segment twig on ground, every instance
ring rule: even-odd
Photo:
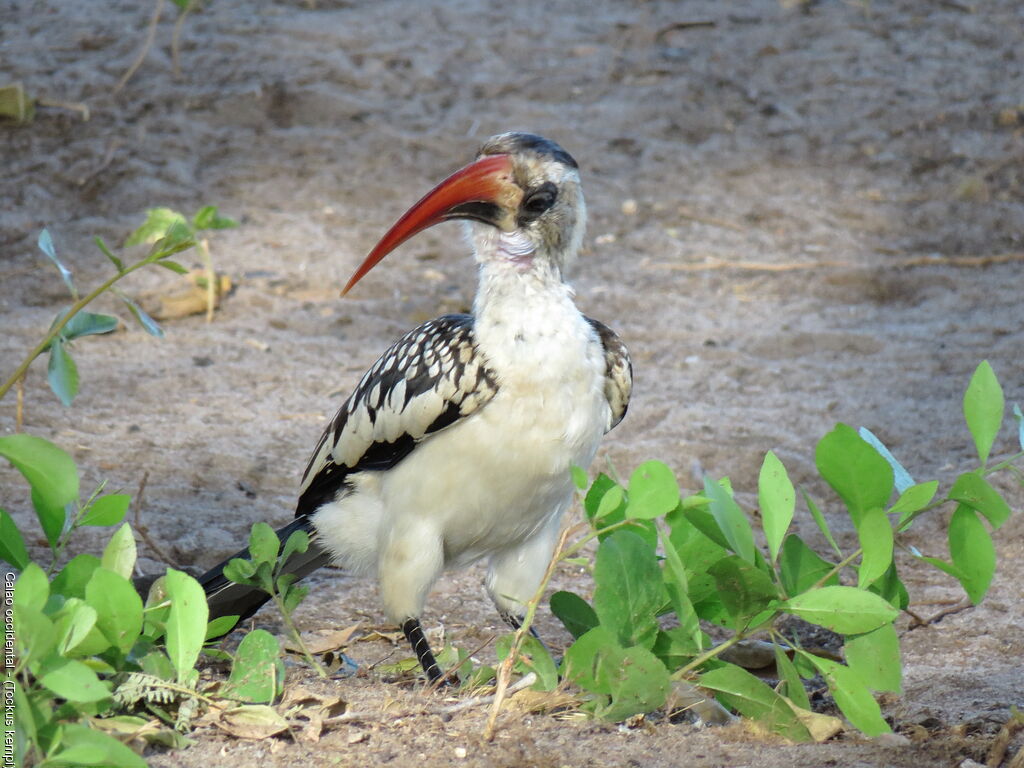
[[[180,570],[180,565],[172,558],[150,537],[147,526],[142,523],[141,516],[142,502],[149,475],[148,471],[143,474],[133,501],[133,517],[135,530],[146,544],[158,557],[164,564]]]
[[[422,716],[438,715],[442,716],[454,714],[475,707],[490,704],[495,700],[497,694],[484,696],[472,697],[447,706],[439,707],[427,707],[417,710],[398,713],[391,711],[361,711],[347,712],[324,720],[322,724],[326,727],[352,722],[383,720],[393,721],[400,718]],[[511,695],[534,684],[537,680],[535,673],[530,673],[506,688],[505,695]]]
[[[173,27],[171,44],[172,60],[172,67],[173,75],[176,79],[180,77],[180,35],[185,20],[194,7],[195,3],[194,0],[189,2],[181,9]]]
[[[62,109],[77,112],[81,114],[83,121],[88,121],[90,118],[90,111],[88,105],[83,102],[72,102],[60,100],[54,100],[42,98],[36,98],[36,105],[38,106]]]
[[[507,656],[499,667],[496,678],[496,688],[491,709],[484,732],[484,738],[487,742],[493,739],[496,722],[502,704],[509,690],[509,683],[513,667],[524,638],[532,623],[537,606],[554,572],[555,567],[561,559],[568,537],[575,527],[563,529],[557,544],[536,593],[528,603],[526,615],[516,632]],[[527,677],[534,676],[531,672]]]
[[[454,679],[455,673],[468,661],[475,655],[481,651],[494,640],[498,635],[492,634],[454,666],[450,669],[444,672],[444,674],[427,687],[430,692],[436,692],[445,681]]]
[[[156,0],[153,12],[148,25],[146,37],[143,46],[134,60],[118,82],[113,91],[115,95],[125,86],[141,65],[145,59],[154,41],[157,26],[161,17],[164,0]]]
[[[103,159],[98,166],[88,171],[76,180],[78,186],[84,186],[91,180],[107,168],[111,163],[114,157],[116,150],[120,148],[121,142],[116,139],[112,139],[109,143]]]
[[[947,256],[943,257],[921,256],[891,261],[874,263],[862,263],[843,260],[828,260],[808,262],[778,262],[732,261],[713,256],[707,256],[703,262],[683,263],[649,262],[642,266],[648,268],[675,271],[696,272],[726,270],[761,272],[809,271],[823,269],[844,269],[861,270],[896,269],[929,266],[949,266],[974,268],[1007,263],[1024,261],[1024,252],[1007,253],[982,256]]]
[[[967,597],[952,606],[941,610],[932,616],[923,620],[916,617],[915,616],[908,629],[912,630],[922,626],[929,626],[937,623],[945,617],[959,613],[972,608],[974,604]]]

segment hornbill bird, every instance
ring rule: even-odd
[[[583,237],[586,217],[577,162],[555,142],[528,133],[504,133],[485,141],[476,160],[444,180],[404,214],[367,256],[343,290],[343,296],[388,253],[419,232],[441,221],[463,219],[480,272],[472,315],[448,314],[419,326],[395,342],[367,372],[321,436],[303,476],[295,521],[278,532],[283,542],[297,528],[311,533],[310,550],[291,559],[286,569],[300,577],[332,561],[356,574],[375,575],[387,619],[400,625],[431,682],[442,676],[419,622],[428,592],[443,570],[487,559],[486,587],[502,618],[516,628],[540,582],[557,542],[562,518],[573,498],[572,466],[588,467],[604,435],[624,418],[632,387],[632,367],[624,344],[606,325],[580,314],[562,272],[576,258]],[[208,597],[211,618],[228,615],[251,616],[267,599],[266,593],[224,579],[224,562],[200,578]]]

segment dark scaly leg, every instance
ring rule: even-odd
[[[417,618],[409,618],[402,625],[402,630],[410,644],[423,670],[431,684],[437,682],[443,675],[426,638],[420,622]]]

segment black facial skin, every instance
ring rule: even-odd
[[[517,216],[517,223],[522,226],[534,220],[551,208],[557,198],[558,192],[556,185],[549,181],[530,191],[524,197]]]

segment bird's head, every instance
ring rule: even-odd
[[[343,291],[342,296],[389,253],[412,236],[442,221],[463,220],[470,222],[471,237],[480,261],[507,260],[528,269],[536,260],[553,268],[557,274],[575,257],[583,237],[586,214],[576,161],[555,142],[532,134],[514,132],[494,136],[484,143],[476,160],[445,179],[408,210],[379,241],[350,279]]]

